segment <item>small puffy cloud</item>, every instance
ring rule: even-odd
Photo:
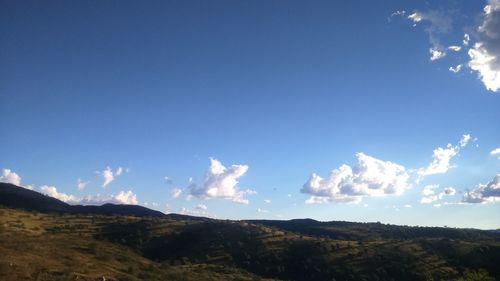
[[[463,37],[463,38],[462,42],[464,46],[468,46],[469,44],[470,38],[469,34],[465,33]]]
[[[459,153],[460,149],[466,147],[469,142],[470,142],[471,138],[471,134],[464,134],[460,140],[458,145],[453,146],[449,144],[444,148],[440,147],[436,148],[433,152],[433,160],[428,166],[424,168],[420,168],[417,172],[419,178],[417,182],[421,180],[424,177],[429,175],[440,174],[446,173],[451,167],[450,160],[454,157]]]
[[[114,177],[113,172],[109,166],[104,170],[105,171],[100,172],[104,180],[103,184],[102,185],[103,188],[107,186],[109,184],[114,180]]]
[[[56,187],[54,186],[53,186],[44,185],[40,187],[41,192],[44,194],[70,204],[77,204],[79,201],[75,196],[66,194],[61,192],[58,192]]]
[[[267,204],[270,204],[271,202],[271,200],[270,199],[266,199],[263,201]]]
[[[77,181],[77,186],[78,190],[83,190],[89,183],[89,181],[83,181],[82,179],[78,178]]]
[[[498,156],[498,159],[500,159],[500,148],[497,148],[493,150],[490,152],[490,155],[494,156]]]
[[[460,140],[459,143],[460,147],[462,147],[462,148],[466,146],[467,146],[467,145],[471,139],[471,135],[469,134],[464,134]]]
[[[195,209],[200,210],[206,210],[209,208],[205,205],[203,204],[199,204],[195,206]]]
[[[10,169],[2,169],[2,174],[0,177],[0,182],[9,183],[19,186],[20,186],[21,182],[21,177]]]
[[[462,67],[462,65],[460,64],[456,65],[455,67],[451,66],[449,67],[449,71],[455,73],[457,73],[461,71]]]
[[[500,202],[500,174],[497,174],[494,179],[486,184],[480,184],[475,187],[470,191],[466,192],[463,197],[462,202],[469,203],[489,203]]]
[[[117,177],[118,176],[119,176],[123,174],[124,170],[122,167],[118,167],[118,168],[115,173]]]
[[[301,192],[312,195],[305,203],[307,204],[333,202],[352,203],[360,203],[363,197],[382,196],[392,194],[398,195],[403,193],[405,189],[409,188],[408,181],[409,176],[404,167],[393,162],[380,160],[362,153],[357,153],[358,164],[353,167],[345,164],[332,171],[327,178],[323,178],[313,172],[308,181],[302,187]]]
[[[429,53],[431,54],[430,60],[433,61],[440,59],[446,56],[446,52],[433,47],[429,49]]]
[[[170,192],[170,193],[173,198],[177,198],[182,194],[183,190],[179,188],[173,188]]]
[[[429,204],[433,202],[438,200],[438,196],[435,193],[434,189],[440,188],[439,187],[439,185],[428,185],[426,186],[425,186],[422,192],[422,197],[420,203],[425,204]]]
[[[121,191],[118,193],[112,196],[112,198],[111,202],[115,202],[119,204],[125,204],[134,205],[138,204],[137,196],[133,192],[129,190],[130,191]]]
[[[452,187],[448,187],[443,189],[439,194],[436,194],[435,189],[439,189],[439,185],[428,185],[426,186],[425,186],[422,192],[422,197],[420,203],[425,204],[429,204],[436,201],[440,200],[445,196],[451,196],[456,194],[456,190]]]
[[[108,166],[106,169],[101,172],[96,172],[96,173],[101,175],[102,176],[104,181],[103,182],[102,187],[104,188],[108,185],[113,181],[116,179],[114,178],[120,176],[125,172],[127,172],[128,174],[129,169],[125,169],[119,166],[115,172]]]
[[[228,169],[218,160],[210,158],[210,166],[205,176],[203,185],[199,186],[193,183],[189,188],[191,195],[201,198],[219,198],[232,200],[232,201],[237,203],[248,204],[248,200],[244,197],[248,195],[255,194],[255,191],[250,190],[240,191],[237,186],[239,182],[238,179],[244,175],[248,170],[248,165],[231,165]]]
[[[449,195],[451,196],[456,194],[456,190],[452,187],[447,187],[442,191],[444,192],[440,193],[440,199],[445,195]]]
[[[447,48],[447,49],[451,51],[458,52],[460,51],[462,47],[460,46],[454,45],[452,45]]]
[[[468,66],[473,70],[477,72],[479,77],[487,89],[494,92],[498,92],[500,89],[500,0],[489,0],[483,11],[481,24],[477,29],[477,41],[471,49],[469,49],[468,54],[470,59]]]
[[[269,213],[269,211],[264,209],[259,208],[258,207],[257,212],[262,213]]]
[[[404,207],[407,208],[412,208],[412,205],[408,204],[405,204]]]
[[[408,16],[408,20],[409,19],[414,22],[417,23],[422,21],[423,19],[423,14],[422,14],[419,12],[415,12],[411,14]]]

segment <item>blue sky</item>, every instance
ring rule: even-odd
[[[307,217],[323,220],[380,221],[385,223],[490,228],[500,228],[500,158],[500,79],[500,1],[384,1],[384,5],[370,1],[263,1],[0,1],[0,157],[1,181],[16,183],[72,203],[97,204],[105,202],[142,204],[163,211],[236,219],[245,218],[285,219]]]

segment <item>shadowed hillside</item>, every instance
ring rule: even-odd
[[[257,220],[245,221],[216,220],[171,214],[167,215],[138,206],[107,205],[99,207],[71,206],[52,198],[13,185],[1,184],[0,189],[0,244],[0,280],[102,280],[102,275],[108,280],[475,280],[500,280],[500,270],[496,264],[500,257],[500,237],[497,233],[471,229],[396,226],[377,223],[323,222],[307,219],[284,221]]]

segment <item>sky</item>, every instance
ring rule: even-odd
[[[160,211],[228,219],[282,219],[305,218],[429,226],[471,227],[485,229],[500,228],[500,5],[500,0],[462,1],[323,1],[4,1],[0,2],[0,180],[37,191],[72,204],[135,203]]]

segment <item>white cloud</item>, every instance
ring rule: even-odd
[[[469,44],[470,38],[469,34],[465,33],[463,37],[463,41],[462,42],[464,46],[468,46]]]
[[[446,56],[446,52],[434,47],[429,49],[429,53],[431,54],[430,60],[433,61],[440,59]]]
[[[475,187],[470,191],[466,192],[463,197],[462,202],[469,203],[489,203],[500,202],[500,174],[496,174],[493,180],[485,184],[480,184]]]
[[[418,12],[415,12],[411,14],[408,16],[408,20],[409,19],[414,22],[417,23],[422,21],[423,20],[423,16],[422,14]]]
[[[104,170],[105,171],[100,172],[104,180],[103,184],[102,185],[103,188],[107,186],[109,184],[114,180],[114,177],[113,172],[109,166]]]
[[[407,208],[412,208],[412,205],[408,204],[405,204],[404,207]]]
[[[134,205],[138,204],[137,196],[133,192],[129,190],[130,191],[121,191],[117,194],[112,196],[112,200],[110,201],[115,202],[121,204],[127,204]]]
[[[20,186],[21,182],[21,177],[10,169],[2,169],[2,174],[0,177],[0,182],[9,183],[19,186]]]
[[[398,10],[394,12],[393,12],[388,18],[389,23],[391,20],[391,18],[396,17],[405,17],[406,13],[406,11],[404,10]]]
[[[459,143],[460,147],[462,147],[462,148],[466,146],[467,146],[467,145],[471,139],[471,135],[469,134],[464,134],[460,140]]]
[[[89,183],[89,181],[83,181],[82,179],[78,178],[77,182],[77,186],[78,190],[83,190]]]
[[[433,202],[438,200],[438,196],[435,193],[434,189],[439,188],[439,185],[429,185],[425,186],[422,192],[422,196],[420,203],[425,204],[429,204]]]
[[[267,204],[270,204],[271,202],[271,200],[270,199],[266,199],[263,201]]]
[[[455,67],[451,66],[449,67],[449,71],[455,73],[457,73],[461,71],[462,67],[462,65],[460,64],[456,65]]]
[[[259,208],[258,207],[257,212],[262,213],[269,213],[269,211],[264,209]]]
[[[433,160],[426,168],[422,168],[418,170],[418,175],[422,177],[429,175],[446,173],[450,167],[450,160],[458,154],[459,148],[450,144],[448,144],[446,148],[439,147],[433,151]]]
[[[433,152],[433,160],[428,166],[424,168],[420,168],[417,172],[419,176],[418,182],[425,176],[437,174],[442,174],[447,172],[451,167],[450,161],[454,157],[459,153],[460,149],[465,147],[469,142],[471,138],[470,134],[464,134],[460,140],[458,145],[453,146],[449,144],[444,148],[440,147],[436,148]]]
[[[123,173],[127,173],[129,172],[129,168],[125,169],[121,167],[118,167],[116,171],[113,174],[113,170],[108,166],[106,169],[101,172],[97,171],[96,173],[101,175],[102,176],[104,181],[102,185],[103,189],[113,181],[115,180],[115,176],[116,177],[123,175]]]
[[[462,47],[460,47],[462,46],[452,45],[448,47],[449,48],[447,49],[455,52],[459,52],[460,51]]]
[[[494,92],[498,92],[500,89],[500,0],[489,0],[487,5],[485,6],[481,24],[477,29],[477,33],[478,41],[475,43],[473,48],[469,49],[468,54],[470,58],[468,65],[471,69],[478,72],[479,77],[487,89]]]
[[[206,210],[208,209],[206,205],[202,204],[199,204],[195,206],[195,209],[200,210]]]
[[[125,171],[124,170],[122,167],[118,167],[118,168],[115,173],[116,175],[117,176],[123,175],[121,174]]]
[[[494,156],[498,155],[498,159],[500,159],[500,148],[497,148],[493,150],[490,152],[490,155]]]
[[[183,192],[183,190],[179,188],[173,188],[170,193],[173,198],[178,198]]]
[[[391,194],[402,194],[405,189],[409,188],[408,181],[409,176],[404,167],[389,161],[383,161],[367,155],[363,153],[357,153],[358,163],[356,166],[352,167],[344,164],[337,169],[333,170],[327,178],[323,178],[313,173],[307,182],[302,187],[301,192],[312,195],[309,199],[304,202],[307,204],[332,202],[355,203],[360,203],[363,197],[380,196]]]
[[[41,192],[44,194],[70,204],[77,204],[79,201],[75,196],[66,194],[61,192],[58,192],[56,187],[54,186],[53,186],[44,185],[40,187]]]
[[[439,188],[439,185],[429,185],[425,186],[422,192],[422,197],[420,203],[425,204],[429,204],[436,201],[440,200],[445,196],[451,196],[456,194],[456,190],[452,187],[448,187],[443,189],[443,191],[438,194],[435,193],[435,189]]]
[[[97,195],[91,196],[87,196],[77,201],[78,204],[87,205],[101,205],[106,203],[119,204],[137,205],[138,203],[137,195],[133,193],[134,192],[130,191],[121,191],[115,194],[107,196]]]
[[[205,176],[204,182],[202,186],[199,186],[193,183],[189,187],[191,195],[201,198],[220,198],[232,200],[232,201],[237,203],[248,204],[249,202],[245,197],[248,195],[255,194],[255,191],[249,190],[239,191],[237,186],[239,178],[243,176],[248,170],[248,165],[233,165],[228,168],[222,165],[222,163],[216,159],[210,158],[210,166]]]

